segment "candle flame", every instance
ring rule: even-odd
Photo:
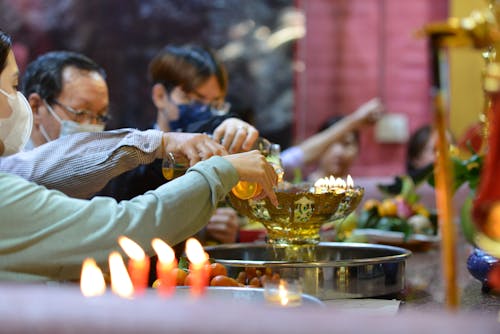
[[[192,264],[195,265],[199,265],[203,264],[207,261],[208,257],[199,241],[197,239],[193,238],[189,238],[186,242],[186,253],[187,257]]]
[[[284,306],[288,304],[289,301],[288,296],[288,291],[284,283],[281,281],[278,288],[279,290],[279,292],[280,304]]]
[[[330,192],[342,193],[345,189],[354,188],[354,183],[352,178],[349,174],[347,177],[347,182],[340,178],[335,178],[332,174],[331,176],[318,179],[314,184],[314,190],[313,188],[314,193],[318,194]]]
[[[118,239],[118,242],[127,256],[134,260],[139,261],[143,260],[146,256],[144,251],[143,250],[137,243],[130,239],[124,236],[120,236]]]
[[[87,297],[91,297],[103,295],[106,289],[106,286],[103,274],[101,270],[97,265],[94,259],[90,258],[86,258],[83,263],[82,268],[80,284],[80,288],[83,295]]]
[[[162,240],[158,238],[154,238],[151,243],[153,248],[154,249],[158,256],[158,260],[163,263],[168,264],[173,263],[175,259],[175,254],[172,248],[166,243]]]
[[[134,295],[134,290],[132,282],[128,273],[122,257],[119,253],[115,251],[110,254],[108,259],[111,277],[111,287],[113,292],[121,297],[130,298]]]

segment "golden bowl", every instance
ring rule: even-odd
[[[364,193],[364,188],[357,187],[316,194],[310,191],[312,185],[308,183],[290,184],[280,184],[280,188],[276,192],[279,204],[277,208],[266,198],[259,200],[252,199],[242,200],[230,193],[229,200],[232,207],[242,215],[263,224],[267,231],[268,242],[274,244],[317,244],[320,239],[319,233],[321,225],[327,222],[347,217],[359,204]]]

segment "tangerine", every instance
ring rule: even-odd
[[[396,216],[398,211],[396,203],[392,200],[390,199],[386,199],[382,201],[382,202],[377,208],[379,216],[383,217],[390,216]]]

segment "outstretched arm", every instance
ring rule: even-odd
[[[282,157],[283,164],[286,170],[289,171],[295,168],[300,168],[308,164],[318,160],[328,147],[333,143],[339,140],[349,132],[357,129],[363,125],[373,123],[380,117],[384,110],[384,107],[378,98],[374,98],[360,106],[355,112],[346,116],[338,122],[331,126],[327,129],[308,138],[298,145],[291,148],[283,152]],[[293,152],[294,157],[287,158],[287,155]]]

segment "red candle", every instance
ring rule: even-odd
[[[156,238],[152,240],[152,246],[158,256],[157,269],[157,274],[159,282],[158,290],[160,295],[165,297],[170,296],[174,293],[176,285],[176,271],[174,270],[177,266],[177,261],[175,258],[175,254],[172,248],[166,243],[160,239]]]
[[[135,294],[139,295],[143,293],[148,285],[148,281],[150,264],[150,260],[149,258],[138,244],[127,237],[122,236],[117,240],[124,251],[129,257],[128,266],[128,271],[134,288]]]
[[[189,238],[186,243],[186,254],[190,263],[190,274],[191,278],[190,282],[191,288],[191,295],[197,297],[203,295],[205,291],[208,284],[209,274],[206,264],[208,263],[208,254],[205,253],[202,246],[199,241],[193,238]]]

